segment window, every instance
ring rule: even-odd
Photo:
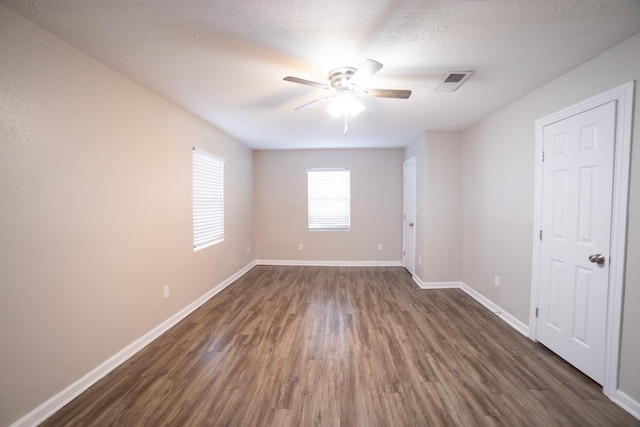
[[[194,148],[192,160],[193,170],[193,243],[194,251],[213,245],[224,240],[224,201],[223,192],[224,160],[202,151]]]
[[[350,170],[346,169],[308,169],[308,224],[309,230],[350,230]]]

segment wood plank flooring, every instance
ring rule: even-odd
[[[538,344],[526,339],[459,289],[419,290],[405,269],[392,267],[311,267],[257,266],[237,281],[46,421],[45,426],[500,426],[639,426],[640,422],[610,401],[596,384]]]

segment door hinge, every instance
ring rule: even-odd
[[[541,156],[541,161],[544,162],[545,157],[545,153],[546,152],[542,151]]]
[[[539,233],[539,240],[542,241],[543,239],[543,230],[540,230]]]
[[[403,249],[403,256],[406,256],[406,253]]]
[[[538,315],[539,311],[538,307],[536,307],[535,312],[535,317],[538,318]]]

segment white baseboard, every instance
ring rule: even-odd
[[[629,396],[621,390],[616,390],[614,396],[609,397],[617,404],[637,419],[640,420],[640,403]]]
[[[522,322],[481,294],[464,283],[461,284],[461,289],[499,317],[515,329],[526,337],[528,337],[529,331],[529,326]]]
[[[529,339],[529,326],[525,324],[507,312],[487,298],[469,286],[462,282],[427,282],[425,283],[414,277],[414,279],[422,289],[431,289],[447,287],[456,287],[447,285],[452,284],[459,283],[459,287],[466,293],[495,314],[516,330]],[[620,390],[616,390],[613,396],[609,396],[610,399],[638,420],[640,420],[640,403]]]
[[[497,315],[503,320],[523,335],[528,336],[529,327],[525,324],[470,287],[462,282],[424,282],[414,275],[413,279],[421,289],[436,289],[457,288],[461,289],[492,312]]]
[[[416,281],[421,289],[438,289],[459,288],[462,286],[462,282],[423,282],[418,278],[414,275],[414,281]]]
[[[78,380],[46,401],[16,422],[10,427],[26,427],[37,426],[94,384],[190,314],[211,298],[220,292],[256,265],[287,265],[310,266],[402,266],[400,261],[355,261],[351,262],[337,261],[293,261],[271,260],[255,260],[234,274],[189,305],[157,326],[153,329],[124,348]],[[524,336],[528,336],[528,326],[511,315],[482,295],[462,282],[422,282],[415,274],[412,279],[423,289],[460,288],[510,325]],[[618,389],[612,400],[636,418],[640,420],[640,403]]]
[[[507,312],[487,298],[469,286],[462,282],[430,282],[422,283],[419,279],[414,278],[422,289],[434,289],[440,287],[456,287],[447,285],[458,283],[462,290],[499,317],[516,330],[529,339],[529,326],[525,324]],[[616,390],[615,394],[608,397],[626,411],[636,418],[640,420],[640,403],[629,396],[621,390]]]
[[[402,265],[401,261],[326,261],[304,260],[271,260],[259,259],[255,261],[257,265],[292,266],[333,266],[337,267],[341,266],[346,267],[376,266],[383,267],[401,267]]]
[[[207,301],[243,275],[257,264],[253,261],[216,286],[192,303],[157,326],[112,356],[97,367],[46,401],[10,426],[12,427],[30,427],[40,424],[79,395],[127,360],[194,311]]]

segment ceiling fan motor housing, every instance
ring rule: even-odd
[[[328,77],[332,87],[338,91],[350,89],[349,82],[350,79],[357,70],[352,67],[340,67],[342,68],[337,68],[331,71],[330,72]]]
[[[294,109],[297,111],[305,110],[324,101],[335,98],[342,94],[346,96],[356,95],[385,98],[408,99],[411,94],[411,90],[383,89],[375,89],[363,87],[367,80],[384,66],[380,63],[371,59],[367,59],[359,69],[352,67],[342,67],[331,70],[328,75],[330,85],[292,76],[286,76],[283,80],[299,84],[322,88],[329,91],[329,94],[299,107]]]

